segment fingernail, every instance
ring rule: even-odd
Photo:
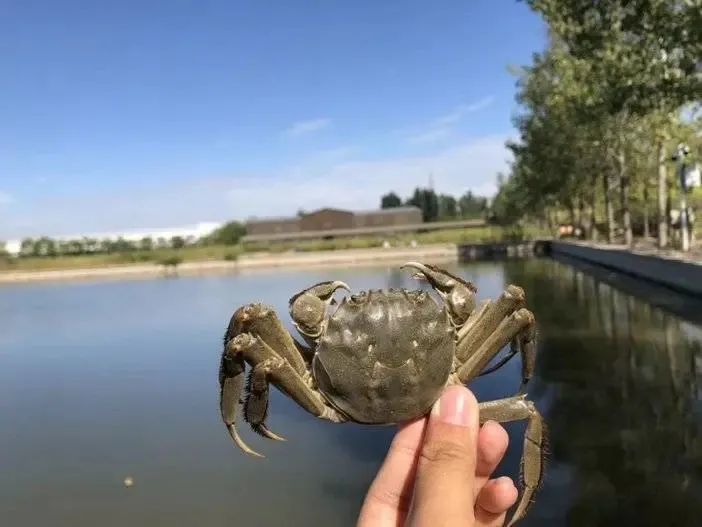
[[[469,405],[471,396],[469,391],[465,388],[461,386],[453,386],[446,389],[440,398],[434,405],[431,413],[434,418],[445,423],[461,426],[469,426],[471,419],[471,413]]]

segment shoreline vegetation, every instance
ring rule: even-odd
[[[238,269],[265,268],[292,265],[302,262],[306,265],[334,265],[391,258],[393,254],[414,256],[444,254],[449,246],[455,255],[458,244],[495,242],[511,240],[535,239],[549,234],[535,227],[515,229],[492,226],[465,229],[403,234],[385,237],[377,236],[269,244],[196,245],[174,248],[126,251],[109,254],[96,254],[10,258],[0,259],[0,283],[12,283],[45,280],[66,280],[80,278],[116,276],[150,276],[223,271]]]
[[[407,261],[417,259],[431,263],[443,263],[458,261],[458,252],[456,244],[445,243],[408,247],[380,247],[361,249],[340,249],[329,251],[258,253],[245,254],[235,260],[206,260],[192,261],[175,264],[169,263],[162,264],[154,262],[139,264],[111,265],[100,267],[92,267],[15,271],[0,271],[0,285],[34,282],[147,278],[211,274],[261,270],[275,268],[301,268],[374,265],[380,262],[401,264]]]

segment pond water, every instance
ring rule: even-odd
[[[268,441],[242,429],[247,442],[268,456],[265,460],[251,459],[235,449],[219,419],[217,371],[223,331],[235,306],[260,299],[276,307],[287,322],[287,298],[303,287],[325,279],[343,279],[357,289],[415,286],[412,280],[393,268],[355,268],[116,282],[26,285],[0,288],[0,515],[5,526],[145,526],[170,524],[206,526],[353,525],[362,499],[392,437],[393,429],[329,424],[315,419],[274,390],[271,403],[269,426],[289,439],[286,443]],[[702,327],[695,317],[702,311],[694,301],[683,306],[695,324],[645,302],[602,279],[560,262],[541,260],[481,263],[450,267],[478,284],[480,297],[497,297],[508,282],[522,285],[539,324],[540,340],[536,374],[528,391],[545,415],[550,431],[550,454],[545,483],[525,525],[663,525],[698,526],[702,519]],[[472,387],[481,401],[513,394],[519,384],[519,359],[475,382]],[[518,471],[523,423],[508,424],[512,444],[499,472],[514,476]],[[124,488],[123,478],[133,477],[134,487]]]

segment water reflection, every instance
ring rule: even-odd
[[[598,281],[578,270],[549,261],[531,261],[518,266],[507,265],[508,280],[525,285],[541,327],[541,340],[534,393],[549,392],[547,416],[551,431],[552,465],[568,467],[573,501],[561,523],[569,525],[699,525],[702,517],[702,446],[700,404],[699,365],[702,360],[702,345],[698,328]],[[548,480],[542,494],[549,499],[537,503],[531,524],[538,525],[538,516],[548,517],[547,508],[560,492]]]
[[[269,456],[263,462],[245,457],[233,448],[218,416],[216,374],[223,325],[229,312],[244,303],[264,298],[285,316],[289,295],[311,284],[330,278],[345,280],[354,288],[414,287],[416,283],[398,269],[354,268],[109,283],[36,285],[0,289],[0,495],[3,525],[144,526],[172,523],[204,526],[353,525],[360,503],[393,435],[393,428],[330,424],[314,419],[276,391],[272,395],[270,425],[291,441],[284,443],[267,442],[245,431],[246,439]],[[689,299],[672,303],[683,307],[681,319],[577,269],[549,260],[476,263],[451,269],[476,282],[482,297],[497,297],[508,282],[524,285],[540,327],[539,357],[530,395],[544,412],[551,430],[551,453],[546,482],[525,525],[699,525],[702,514],[702,448],[700,440],[702,417],[702,329],[689,314],[700,306]],[[476,380],[472,387],[481,401],[511,395],[519,385],[520,363],[516,359],[494,374]],[[507,426],[513,441],[499,472],[515,476],[518,471],[523,422]],[[135,478],[135,486],[127,491],[120,483],[127,474]]]

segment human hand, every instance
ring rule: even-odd
[[[511,479],[506,477],[489,479],[504,455],[508,444],[508,435],[502,426],[494,422],[487,422],[480,428],[478,404],[472,393],[463,386],[452,386],[446,390],[429,415],[401,426],[391,445],[386,458],[367,494],[356,527],[400,527],[408,524],[414,527],[502,527],[506,512],[516,501],[519,494]]]

